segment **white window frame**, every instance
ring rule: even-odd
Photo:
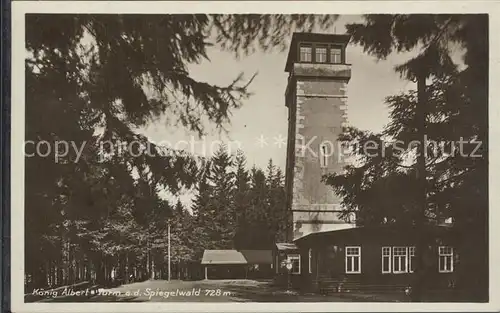
[[[439,246],[438,249],[438,269],[439,273],[452,273],[454,268],[454,251],[453,247],[447,246]],[[451,259],[450,266],[452,268],[446,268],[446,263],[442,264],[441,259],[441,257],[449,258]],[[450,249],[450,252],[446,252],[445,249]],[[444,269],[442,269],[442,265],[445,267]]]
[[[329,49],[330,59],[330,63],[335,64],[341,64],[342,62],[342,49],[343,48],[334,46]],[[337,54],[336,52],[335,54],[332,52],[336,51],[340,52]],[[338,56],[338,60],[337,58]],[[337,61],[339,62],[336,62]]]
[[[412,266],[415,256],[415,252],[416,248],[415,246],[410,246],[408,249],[408,271],[409,273],[413,273]]]
[[[307,63],[311,63],[313,59],[313,55],[314,51],[313,47],[308,45],[300,45],[299,48],[299,61],[302,62]],[[310,58],[309,59],[303,58],[302,59],[303,53],[305,57],[306,55]],[[302,49],[306,49],[310,50],[306,53],[304,50],[304,53]]]
[[[308,266],[309,274],[312,274],[312,248],[309,248],[308,253]]]
[[[392,249],[392,273],[397,274],[409,273],[408,272],[408,263],[409,251],[408,247],[404,246],[393,246]],[[405,253],[406,254],[402,255],[397,254],[396,256],[396,249],[404,249]],[[395,271],[394,264],[396,264],[396,259],[398,260],[397,262],[399,266],[399,270]],[[401,265],[403,265],[403,263],[405,267],[404,270],[401,270]],[[404,258],[404,262],[399,261],[402,258]],[[400,251],[402,250],[397,250]]]
[[[381,248],[381,268],[382,274],[388,274],[392,273],[392,247],[388,246],[385,246]],[[387,260],[388,264],[388,270],[386,271],[384,271],[384,259]]]
[[[287,256],[287,260],[291,261],[293,265],[293,259],[294,260],[298,260],[298,272],[293,272],[293,266],[292,267],[292,271],[290,273],[293,275],[300,275],[301,273],[301,258],[300,254],[288,254]]]
[[[316,63],[327,63],[328,55],[328,53],[329,51],[327,46],[316,46],[314,50],[315,55],[315,59]],[[325,58],[324,59],[320,61],[319,58],[320,54],[321,55]],[[320,49],[324,49],[324,53],[319,53]]]
[[[346,246],[345,249],[345,273],[348,274],[361,274],[361,247],[359,246]],[[358,257],[358,271],[353,271],[355,270],[348,271],[348,262],[352,263],[351,264],[351,268],[354,269],[354,263],[355,257]],[[357,249],[357,253],[355,254],[348,254],[348,249]]]

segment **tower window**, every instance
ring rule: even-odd
[[[300,61],[303,62],[312,62],[312,47],[308,46],[301,46],[300,49]]]
[[[315,52],[315,61],[319,63],[326,63],[327,61],[327,47],[316,47]]]
[[[342,63],[341,53],[341,49],[337,47],[331,47],[330,52],[330,62],[335,64]]]

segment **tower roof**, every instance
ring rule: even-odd
[[[334,44],[347,45],[350,40],[351,35],[347,34],[334,34],[316,33],[298,32],[293,33],[285,68],[285,72],[290,72],[293,64],[297,58],[298,47],[299,42],[317,43]]]

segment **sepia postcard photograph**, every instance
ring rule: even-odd
[[[490,155],[498,128],[497,87],[499,42],[494,31],[499,27],[498,2],[268,2],[24,1],[13,1],[12,6],[12,262],[12,312],[181,312],[261,311],[302,312],[323,311],[498,310],[498,252],[493,231],[499,216],[491,208],[498,187],[491,178],[498,165]]]

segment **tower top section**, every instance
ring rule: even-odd
[[[345,55],[346,47],[350,40],[351,36],[347,34],[335,34],[313,33],[296,33],[293,34],[289,51],[285,68],[285,72],[292,73],[295,63],[318,64],[345,64]]]

